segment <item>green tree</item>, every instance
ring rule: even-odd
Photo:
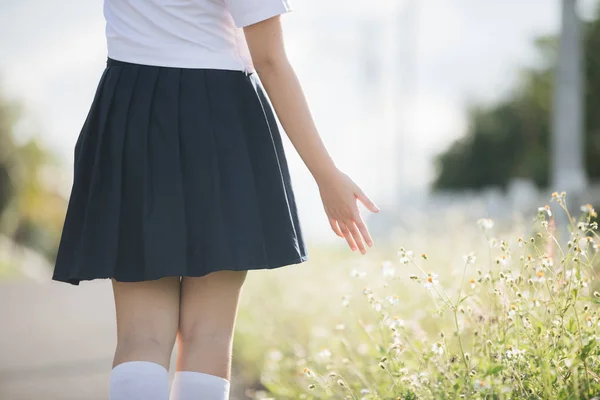
[[[522,69],[519,85],[504,99],[488,107],[473,107],[468,111],[469,127],[466,135],[453,143],[436,159],[437,175],[433,185],[433,189],[480,189],[490,185],[504,187],[514,178],[527,178],[533,180],[541,189],[549,185],[550,165],[549,155],[553,86],[553,75],[556,67],[557,51],[557,41],[555,37],[544,37],[536,40],[535,47],[542,61],[538,67]],[[597,111],[600,106],[600,56],[597,50],[600,46],[600,8],[598,17],[585,25],[584,36],[585,64],[585,100],[586,104],[585,127],[585,157],[588,176],[592,179],[600,179],[600,115]]]
[[[18,108],[15,103],[11,102],[0,96],[0,217],[8,205],[11,199],[14,195],[14,190],[13,183],[10,176],[10,172],[12,168],[15,152],[15,146],[13,140],[13,128],[18,118]]]
[[[10,237],[15,243],[28,247],[41,253],[51,261],[55,256],[66,204],[65,200],[57,191],[52,182],[48,181],[47,177],[53,175],[46,172],[48,168],[56,167],[58,163],[53,154],[46,149],[35,137],[23,144],[16,144],[15,139],[15,129],[23,115],[19,105],[0,96],[0,233]]]

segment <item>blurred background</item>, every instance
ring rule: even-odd
[[[368,221],[380,248],[368,260],[386,258],[403,241],[445,226],[443,222],[490,217],[510,225],[515,215],[533,215],[554,190],[565,190],[579,201],[593,203],[600,195],[600,26],[600,8],[597,0],[377,0],[304,0],[295,2],[295,11],[284,17],[288,53],[302,82],[320,131],[337,164],[357,182],[384,211]],[[114,322],[110,282],[85,282],[78,288],[49,281],[70,190],[74,145],[90,105],[106,59],[102,1],[0,1],[0,399],[106,399],[107,381],[114,343]],[[312,249],[311,272],[334,260],[344,278],[355,264],[366,262],[345,254],[345,244],[330,233],[315,184],[291,146],[286,142],[304,230]],[[262,323],[247,318],[246,310],[267,299],[254,295],[252,283],[240,313],[239,359],[234,367],[241,379],[234,395],[244,399],[247,387],[257,387],[261,360],[243,350],[250,337],[243,334]],[[268,275],[289,273],[275,270]]]

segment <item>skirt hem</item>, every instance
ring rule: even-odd
[[[253,265],[238,269],[234,268],[224,268],[204,269],[195,273],[194,272],[178,273],[169,271],[155,276],[150,276],[141,278],[125,279],[121,278],[117,279],[114,274],[112,275],[86,275],[65,277],[55,276],[51,277],[53,281],[68,283],[74,285],[78,285],[82,281],[89,281],[99,279],[110,279],[114,278],[119,282],[139,282],[157,280],[162,278],[178,276],[183,277],[201,277],[209,274],[213,272],[224,271],[241,271],[264,270],[270,270],[298,264],[308,261],[309,259],[308,255],[304,255],[293,259],[264,264]]]

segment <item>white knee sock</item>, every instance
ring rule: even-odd
[[[227,400],[229,396],[230,383],[224,378],[208,374],[189,371],[176,371],[171,389],[171,393],[170,400]]]
[[[167,370],[161,365],[152,362],[144,361],[133,361],[119,364],[112,369],[110,379],[110,400],[168,400],[169,392],[169,379]]]

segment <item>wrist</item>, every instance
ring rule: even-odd
[[[318,186],[326,185],[330,183],[332,180],[336,179],[340,172],[338,168],[332,163],[328,166],[315,171],[312,174],[314,179]]]

